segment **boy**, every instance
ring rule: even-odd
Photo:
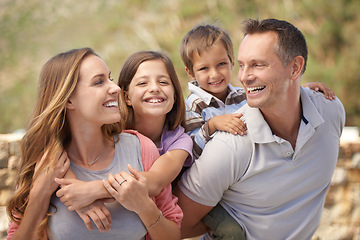
[[[232,71],[234,67],[234,57],[232,41],[228,33],[225,29],[212,25],[198,25],[187,33],[182,40],[180,46],[180,54],[188,75],[194,80],[188,84],[190,93],[185,102],[186,106],[186,132],[192,137],[194,145],[193,152],[195,159],[199,157],[207,141],[211,139],[214,133],[218,130],[242,135],[246,134],[246,125],[241,121],[242,114],[232,114],[246,103],[246,96],[244,89],[233,87],[230,83]],[[218,205],[203,218],[203,222],[212,229],[211,235],[213,239],[244,239],[246,238],[239,224],[218,204]],[[316,91],[320,90],[324,92],[326,98],[331,100],[336,98],[334,93],[322,83],[310,83],[302,86],[307,86]]]

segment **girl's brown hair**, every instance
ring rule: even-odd
[[[129,86],[141,63],[151,60],[160,60],[164,63],[171,80],[174,87],[175,93],[175,102],[171,110],[167,115],[165,124],[167,124],[169,130],[173,130],[180,125],[184,126],[185,114],[185,105],[183,96],[181,86],[174,67],[172,62],[169,57],[165,54],[161,52],[157,51],[139,51],[129,56],[125,62],[120,72],[118,80],[118,84],[121,88],[120,97],[120,106],[121,116],[125,123],[125,129],[133,128],[134,120],[134,115],[133,108],[127,105],[125,101],[125,94],[128,90]]]

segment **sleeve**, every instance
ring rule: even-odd
[[[181,222],[183,215],[181,208],[177,204],[178,199],[172,193],[172,189],[170,183],[159,195],[153,198],[154,201],[157,206],[162,212],[164,217],[174,222],[180,227]],[[141,156],[142,158],[144,171],[148,171],[152,165],[155,161],[160,155],[154,143],[150,139],[136,131],[132,130],[126,130],[126,132],[136,135],[139,139],[141,146]]]
[[[218,132],[214,138],[207,144],[201,156],[194,163],[183,175],[178,185],[181,191],[188,197],[194,201],[203,205],[210,206],[215,206],[222,198],[225,192],[230,190],[233,184],[237,183],[243,176],[247,170],[250,163],[252,152],[252,144],[248,137],[240,136],[235,136],[230,133],[224,132]]]
[[[193,142],[193,153],[195,160],[201,155],[202,151],[205,146],[206,142],[212,138],[209,134],[208,123],[201,114],[203,109],[207,107],[207,105],[202,99],[198,98],[195,99],[189,98],[186,101],[186,122],[185,120],[186,128],[186,133],[192,138]]]
[[[184,166],[187,167],[191,166],[193,162],[193,154],[192,152],[193,148],[193,144],[192,140],[190,136],[186,134],[184,129],[182,126],[178,126],[175,130],[171,131],[169,131],[166,133],[164,145],[166,146],[166,153],[167,151],[176,150],[182,150],[187,151],[189,155],[185,161]]]
[[[9,227],[7,231],[7,235],[6,240],[10,240],[13,236],[17,230],[19,226],[19,225],[13,222],[10,222],[8,226],[9,226]]]

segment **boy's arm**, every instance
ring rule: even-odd
[[[177,149],[171,150],[160,156],[153,164],[148,172],[140,172],[147,180],[146,184],[148,188],[148,192],[150,197],[156,196],[169,184],[173,181],[180,172],[189,153],[184,150]]]
[[[315,91],[319,91],[323,92],[326,99],[333,100],[335,99],[335,94],[325,83],[317,82],[309,82],[311,83],[306,83],[302,85],[304,87],[308,87],[313,90]]]
[[[232,114],[227,114],[216,116],[212,118],[208,121],[209,129],[209,134],[212,135],[216,130],[224,131],[237,135],[237,134],[242,135],[246,134],[246,127],[245,123],[241,120],[242,114],[238,113],[234,113]]]

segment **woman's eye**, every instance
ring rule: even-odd
[[[95,85],[99,85],[103,83],[105,81],[101,80],[99,80],[95,82]]]

